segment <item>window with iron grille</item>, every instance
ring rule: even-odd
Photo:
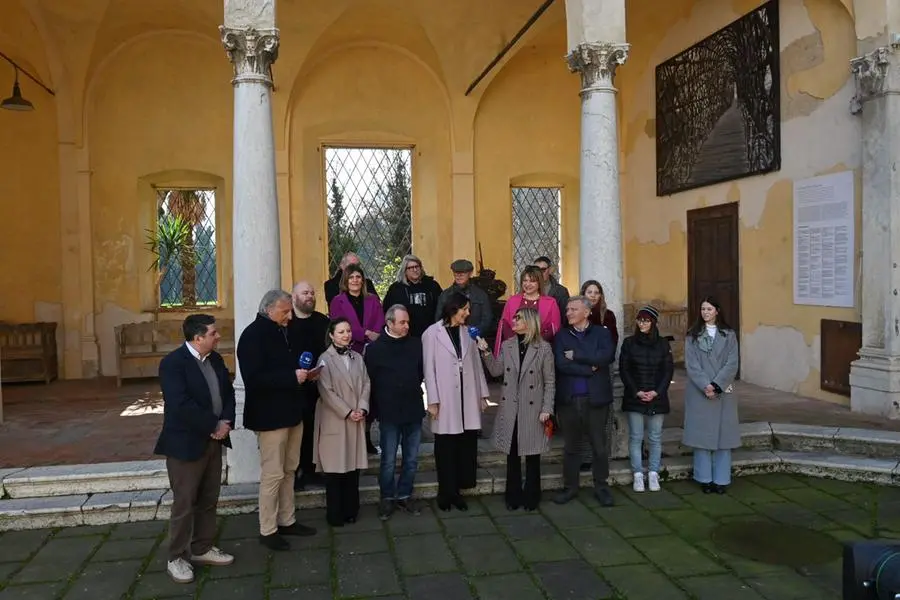
[[[551,187],[511,187],[512,203],[513,254],[516,281],[524,268],[532,264],[534,259],[540,256],[545,256],[551,259],[560,273],[561,237],[561,188]]]
[[[216,204],[215,189],[187,189],[157,188],[157,215],[155,235],[158,273],[159,305],[163,308],[200,307],[218,304],[217,269]]]
[[[349,251],[357,253],[367,277],[372,279],[381,298],[395,279],[401,258],[412,251],[411,208],[411,164],[412,152],[410,148],[368,148],[326,147],[325,152],[325,177],[328,213],[328,247],[329,273],[333,274],[344,254]]]

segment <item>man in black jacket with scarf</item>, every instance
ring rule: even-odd
[[[396,508],[414,515],[421,514],[412,496],[421,434],[422,420],[425,414],[422,386],[424,378],[422,346],[420,338],[409,335],[410,319],[407,309],[400,303],[389,307],[385,316],[386,325],[384,334],[366,348],[365,361],[371,383],[371,402],[377,405],[382,449],[379,481],[381,496],[378,516],[383,520],[389,519]],[[395,482],[396,456],[398,446],[402,447],[402,462],[399,480]]]
[[[558,504],[566,503],[577,497],[579,486],[579,469],[582,458],[580,445],[584,432],[588,434],[594,457],[592,467],[595,495],[602,506],[613,506],[613,498],[607,483],[609,473],[608,454],[608,418],[613,395],[609,366],[614,360],[616,349],[608,329],[591,325],[589,320],[591,305],[585,296],[574,296],[567,301],[566,316],[569,325],[554,338],[555,365],[557,370],[556,391],[556,410],[564,438],[563,489],[553,499]]]

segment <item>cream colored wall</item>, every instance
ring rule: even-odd
[[[777,172],[663,197],[655,196],[655,140],[654,66],[758,6],[761,2],[709,0],[667,0],[663,11],[660,2],[628,1],[628,36],[632,51],[617,80],[623,105],[625,172],[622,183],[626,257],[626,287],[628,299],[638,301],[656,297],[679,303],[687,302],[687,265],[686,210],[728,202],[739,202],[740,222],[742,369],[744,379],[764,386],[845,403],[848,399],[819,390],[819,319],[859,320],[858,310],[793,305],[792,270],[792,182],[826,173],[851,169],[857,174],[857,218],[860,211],[860,123],[847,109],[854,89],[847,62],[857,54],[854,24],[844,4],[838,0],[781,0],[781,169]]]

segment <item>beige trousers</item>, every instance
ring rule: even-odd
[[[258,432],[258,442],[261,459],[261,472],[259,490],[259,522],[261,535],[270,535],[277,532],[278,526],[288,526],[295,523],[295,506],[294,477],[298,466],[303,428],[302,423],[294,427]]]

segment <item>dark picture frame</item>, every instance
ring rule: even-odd
[[[656,99],[656,147],[657,197],[719,183],[780,170],[781,166],[780,57],[779,10],[778,0],[771,0],[657,66],[655,71]]]

